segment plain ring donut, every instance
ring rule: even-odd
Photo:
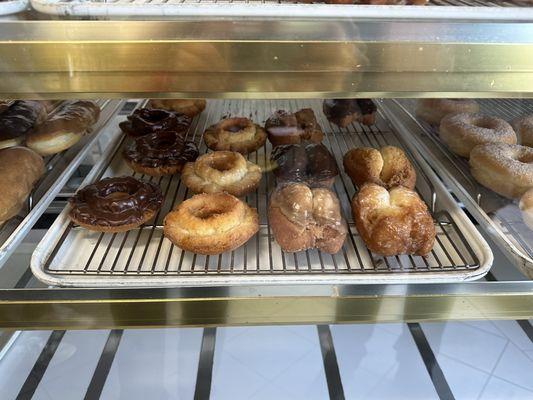
[[[246,242],[257,232],[259,228],[257,211],[235,197],[226,193],[219,193],[207,194],[203,193],[196,195],[180,204],[164,218],[164,235],[176,245],[184,250],[206,255],[215,255],[238,248]]]
[[[467,99],[420,99],[417,104],[416,112],[416,116],[430,124],[438,126],[443,118],[449,114],[466,113],[479,113],[479,105],[476,101]]]
[[[245,159],[240,153],[227,151],[215,151],[201,156],[194,162],[190,162],[185,165],[181,174],[181,178],[185,185],[195,193],[209,193],[226,192],[235,196],[240,197],[256,189],[260,181],[262,174],[261,168],[257,165]]]
[[[494,144],[486,144],[475,147],[471,153],[470,160],[471,173],[479,183],[499,194],[508,198],[518,198],[529,189],[533,187],[533,148],[525,146],[493,143]]]
[[[264,145],[267,136],[265,130],[258,125],[253,123],[250,119],[241,117],[234,117],[221,120],[207,129],[204,134],[204,141],[208,148],[215,150],[235,151],[243,154],[247,154],[256,150],[260,147]]]
[[[488,143],[497,143],[516,144],[517,140],[516,135],[511,125],[502,119],[481,114],[460,113],[446,116],[441,122],[439,132],[442,141],[455,153],[463,157],[468,158],[473,148],[478,145]]]
[[[519,144],[526,146],[533,147],[533,115],[529,115],[515,122],[513,125],[517,134],[519,138]]]

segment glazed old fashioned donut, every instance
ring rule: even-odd
[[[433,125],[438,126],[443,118],[449,114],[468,113],[479,113],[479,105],[475,100],[465,99],[420,99],[417,103],[416,114],[419,118]]]
[[[533,187],[525,192],[522,196],[519,203],[519,207],[521,211],[524,222],[532,231],[533,229]]]
[[[330,187],[333,185],[335,178],[338,174],[338,170],[336,162],[333,156],[323,144],[310,142],[303,142],[298,144],[284,145],[275,147],[270,156],[274,174],[278,184],[290,182],[298,182],[305,183],[312,187]]]
[[[518,144],[526,146],[533,147],[533,115],[529,115],[515,122],[513,125],[518,136]]]
[[[373,125],[375,122],[375,115],[377,108],[373,101],[369,99],[327,99],[323,101],[323,111],[329,121],[342,128],[347,126],[354,122],[359,122],[365,125]]]
[[[177,205],[175,209],[166,216],[164,222],[164,234],[169,240],[182,249],[196,253],[208,255],[215,255],[238,248],[251,238],[259,229],[257,211],[235,197],[227,193],[214,193],[210,194],[202,193],[194,196]]]
[[[148,104],[148,107],[156,109],[161,109],[175,112],[179,114],[184,114],[191,118],[201,113],[206,107],[206,100],[202,99],[151,99]]]
[[[378,149],[368,147],[356,148],[352,149],[345,154],[343,158],[343,163],[346,173],[351,179],[355,186],[359,187],[368,182],[376,183],[389,189],[395,186],[403,186],[413,190],[416,183],[416,173],[411,163],[403,151],[399,148],[392,146],[386,146]]]
[[[129,166],[136,172],[153,176],[173,175],[181,171],[183,167],[187,162],[194,161],[198,156],[198,149],[194,142],[185,140],[182,134],[174,131],[160,131],[158,132],[136,138],[130,145],[124,148],[123,156]]]
[[[240,153],[227,151],[215,151],[201,156],[194,162],[187,163],[183,169],[181,178],[185,185],[195,193],[209,193],[226,192],[238,197],[242,196],[256,189],[260,181],[262,174],[261,168],[257,165],[245,159]]]
[[[353,198],[351,204],[354,220],[358,231],[369,250],[375,253],[387,256],[405,254],[426,255],[431,251],[436,235],[434,224],[426,205],[414,191],[401,186],[395,187],[389,191],[382,186],[367,182]]]
[[[221,120],[207,129],[204,134],[204,140],[208,148],[215,150],[235,151],[243,154],[247,154],[256,150],[265,144],[266,138],[266,131],[248,118],[235,117]]]
[[[347,226],[341,215],[339,200],[331,190],[324,188],[311,188],[305,184],[295,183],[277,187],[271,196],[268,211],[268,218],[275,239],[284,252],[296,252],[314,248],[333,254],[338,252],[343,245],[347,232]]]
[[[472,174],[477,181],[484,186],[507,198],[518,198],[529,189],[533,186],[533,148],[525,146],[495,143],[476,146],[472,151],[469,160]]]
[[[269,141],[275,146],[299,143],[303,141],[309,141],[317,143],[321,142],[324,134],[316,119],[313,109],[307,108],[298,111],[294,114],[281,110],[276,111],[265,123],[265,129],[267,132]]]
[[[161,207],[163,199],[159,187],[149,182],[142,181],[131,177],[113,177],[103,179],[95,183],[86,186],[78,191],[70,200],[71,208],[69,216],[74,223],[90,230],[104,232],[123,232],[137,227],[151,219]]]
[[[131,115],[127,116],[127,120],[120,123],[119,126],[121,130],[129,136],[136,137],[154,133],[158,131],[167,130],[172,130],[180,133],[185,132],[189,129],[191,122],[191,118],[185,115],[180,115],[166,110],[145,108],[141,108],[134,111]]]
[[[516,144],[517,139],[513,128],[505,121],[499,118],[480,114],[461,113],[449,115],[443,118],[440,125],[439,133],[442,140],[453,152],[463,157],[468,158],[473,148],[478,145],[486,143],[499,143]]]
[[[54,154],[58,153],[69,148],[78,142],[83,136],[89,132],[92,125],[96,123],[100,115],[100,108],[95,102],[86,100],[73,100],[63,102],[49,114],[46,120],[27,135],[25,142],[26,146],[43,156]]]

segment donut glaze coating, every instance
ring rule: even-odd
[[[191,123],[191,118],[185,115],[159,109],[142,108],[134,111],[131,115],[127,116],[127,120],[120,123],[119,126],[122,131],[128,135],[133,137],[137,137],[153,133],[164,130],[173,130],[181,133],[187,131]]]

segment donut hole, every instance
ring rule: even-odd
[[[525,164],[533,164],[533,154],[523,154],[516,158],[517,160],[518,161]]]
[[[147,112],[143,113],[142,118],[146,121],[150,123],[156,123],[162,121],[166,119],[170,116],[170,113],[164,110],[163,110],[152,109]]]
[[[227,212],[226,208],[215,204],[211,205],[207,204],[202,207],[192,210],[191,209],[191,214],[195,217],[203,220],[218,216]]]
[[[494,121],[489,120],[485,119],[480,119],[472,121],[472,125],[473,125],[480,128],[487,129],[494,129],[495,126]]]
[[[132,195],[128,193],[120,191],[116,191],[103,196],[104,199],[112,201],[118,201],[123,200],[130,197]]]
[[[233,162],[234,160],[226,158],[221,158],[223,159],[218,159],[212,160],[211,164],[210,162],[210,167],[217,170],[217,171],[224,172],[229,170],[233,168]]]
[[[221,122],[221,128],[226,131],[228,132],[235,133],[239,132],[247,128],[250,124],[248,119],[244,118],[231,118],[225,120]]]

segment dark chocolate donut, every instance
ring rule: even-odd
[[[140,225],[148,220],[160,209],[163,199],[159,187],[152,183],[139,180],[134,177],[118,177],[106,178],[80,189],[69,201],[72,207],[69,217],[76,223],[86,228],[97,231],[118,232],[128,230]]]
[[[338,169],[335,159],[324,145],[320,143],[306,142],[296,144],[284,145],[275,147],[271,154],[271,160],[274,166],[273,171],[278,183],[289,182],[301,182],[305,183],[311,187],[329,187],[333,185],[334,179],[338,174]]]
[[[47,111],[45,103],[37,101],[14,101],[0,116],[0,140],[10,139],[20,137],[29,132],[35,125],[43,122],[47,117]]]
[[[140,137],[124,149],[123,156],[133,170],[137,172],[154,176],[168,175],[180,172],[183,166],[187,162],[194,161],[198,156],[199,152],[195,143],[191,141],[186,141],[179,132],[165,130]]]
[[[356,120],[366,125],[372,125],[375,121],[375,113],[378,109],[371,99],[326,99],[323,103],[323,111],[329,121],[341,127],[345,127]]]
[[[309,108],[305,108],[300,110],[293,114],[284,110],[278,110],[266,121],[265,126],[268,136],[270,142],[275,146],[298,143],[305,141],[311,141],[319,144],[323,138],[323,133],[321,128],[317,121],[313,110]]]
[[[137,137],[142,136],[163,130],[173,130],[179,132],[183,132],[187,131],[191,123],[191,118],[185,115],[158,109],[142,108],[134,111],[132,114],[128,116],[126,121],[121,122],[119,125],[121,130],[129,136]]]

